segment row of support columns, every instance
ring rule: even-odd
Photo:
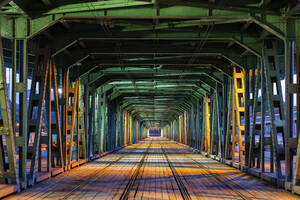
[[[232,64],[232,78],[224,75],[222,84],[217,83],[211,94],[204,96],[196,102],[191,103],[190,109],[186,111],[175,120],[165,127],[167,137],[180,143],[188,145],[200,151],[205,155],[216,159],[278,185],[294,192],[300,194],[300,157],[299,124],[300,108],[299,104],[300,90],[299,84],[300,80],[300,41],[291,39],[284,41],[273,39],[264,39],[264,46],[261,57],[255,57],[257,65],[253,64],[254,59],[250,57],[252,65],[247,64],[242,68]]]
[[[82,84],[82,80],[55,62],[50,55],[50,48],[48,39],[41,38],[37,43],[37,48],[35,58],[35,69],[27,76],[27,56],[27,40],[12,39],[12,83],[11,99],[9,99],[5,64],[3,54],[2,40],[0,40],[0,63],[1,67],[0,80],[0,104],[1,108],[0,139],[0,184],[14,184],[20,190],[41,181],[73,168],[117,149],[134,143],[146,137],[146,126],[121,107],[121,99],[110,100],[108,96],[111,92],[105,87],[94,88],[87,84]],[[31,90],[28,94],[28,85]]]
[[[89,85],[83,85],[79,78],[68,73],[68,70],[56,63],[50,56],[49,43],[46,39],[41,39],[38,43],[34,70],[31,74],[27,73],[27,39],[20,40],[16,39],[16,29],[13,23],[12,54],[12,82],[11,101],[9,98],[7,85],[2,43],[0,43],[1,70],[0,79],[0,101],[1,107],[0,140],[0,182],[4,184],[16,184],[19,190],[47,178],[70,169],[120,147],[132,144],[147,136],[147,129],[142,123],[121,107],[121,99],[112,100],[108,98],[110,92],[106,87],[93,88]],[[232,66],[233,77],[223,76],[223,84],[216,84],[212,91],[191,104],[190,108],[164,128],[165,135],[171,139],[192,147],[211,157],[215,158],[267,180],[271,181],[294,192],[299,193],[300,177],[300,152],[299,129],[300,108],[299,104],[300,92],[300,48],[299,33],[288,26],[298,27],[290,21],[287,25],[287,32],[285,40],[265,39],[261,55],[255,58],[256,64],[251,66],[245,62],[245,67]],[[31,83],[30,95],[26,94],[29,79]],[[285,57],[282,65],[281,57]],[[285,86],[281,85],[284,78]]]
[[[139,120],[133,118],[131,114],[127,111],[124,111],[123,114],[123,120],[124,134],[123,145],[126,146],[136,143],[141,140],[147,137],[147,130],[145,126],[143,126]]]

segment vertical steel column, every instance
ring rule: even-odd
[[[187,144],[187,111],[184,111],[184,144]]]
[[[179,141],[179,119],[176,119],[176,128],[175,126],[176,130],[176,141]]]
[[[116,134],[115,132],[116,136],[115,135],[116,139],[115,143],[116,147],[118,147],[122,146],[120,140],[120,132],[121,134],[120,127],[121,122],[120,119],[120,108],[119,103],[120,103],[118,99],[117,103],[116,112]]]
[[[73,152],[74,141],[75,121],[76,116],[77,112],[76,112],[78,96],[79,81],[80,80],[76,79],[74,85],[71,84],[73,83],[69,81],[69,72],[67,72],[66,75],[66,92],[67,90],[66,97],[66,117],[65,115],[66,121],[66,134],[67,150],[68,161],[67,166],[66,164],[68,170],[70,170],[72,165],[73,156],[72,152]],[[69,140],[67,139],[70,138]]]
[[[245,139],[244,137],[245,145],[244,143],[245,156],[244,161],[245,159],[245,166],[249,166],[248,162],[249,152],[249,146],[250,140],[249,142],[250,136],[249,138],[250,134],[250,105],[251,103],[249,101],[250,98],[249,93],[249,86],[250,88],[249,79],[249,69],[245,68],[247,69],[244,69],[244,100],[245,100],[244,104],[245,108],[244,113],[244,131]]]
[[[169,139],[172,140],[172,122],[171,120],[169,127],[170,132],[169,133]]]
[[[170,127],[170,140],[173,140],[173,125],[172,127],[173,123],[171,120]]]
[[[22,187],[26,188],[27,177],[26,173],[27,147],[26,139],[27,133],[26,135],[27,125],[27,39],[22,39],[24,40],[19,41],[19,49],[18,47],[18,40],[14,37],[16,37],[16,28],[15,19],[13,19],[13,40],[12,53],[13,51],[12,58],[13,56],[12,63],[12,114],[12,121],[13,131],[15,135],[15,140],[16,152],[18,156],[18,161],[19,165],[17,166],[20,179],[22,183]],[[17,52],[19,50],[19,64],[17,61]],[[16,118],[17,110],[19,110],[18,114],[19,118]],[[17,109],[17,100],[19,103],[19,109]],[[17,72],[19,75],[19,80],[17,80]],[[18,94],[18,100],[16,99]]]
[[[279,71],[279,64],[277,48],[277,41],[266,41],[265,48],[263,52],[264,60],[264,68],[266,83],[266,92],[268,100],[268,105],[270,118],[271,130],[271,138],[272,140],[271,147],[274,151],[275,155],[275,159],[277,182],[279,184],[281,184],[282,174],[281,164],[281,160],[284,160],[284,152],[283,145],[280,145],[278,137],[281,137],[283,141],[283,144],[285,144],[285,123],[284,121],[285,119],[282,94]],[[277,118],[275,115],[275,108],[279,110],[279,115]],[[271,161],[271,172],[273,172],[273,164]],[[273,93],[276,88],[276,94]],[[270,158],[273,158],[272,154]]]
[[[198,109],[194,107],[197,107],[193,104],[191,115],[191,123],[192,139],[192,147],[195,148],[196,148],[196,127],[195,122],[196,124],[195,120],[196,122],[196,109]]]
[[[236,134],[236,109],[235,92],[234,81],[233,79],[232,94],[232,111],[231,109],[232,115],[232,147],[231,145],[232,149],[232,161],[233,163],[236,162],[235,158],[236,150],[236,143],[238,143],[239,139],[239,138]]]
[[[187,131],[186,138],[186,145],[190,145],[191,143],[190,144],[191,140],[191,136],[190,125],[190,120],[191,122],[190,117],[190,108],[187,112],[186,110],[186,133]]]
[[[220,104],[219,98],[220,98],[223,96],[219,94],[221,93],[216,92],[219,90],[216,91],[215,100],[214,112],[215,118],[215,126],[217,138],[216,145],[216,155],[220,155],[221,151],[222,142],[221,131],[221,126],[220,122],[221,116],[220,116],[222,112],[221,113]]]
[[[217,117],[215,112],[216,110],[216,101],[217,91],[215,91],[212,96],[211,102],[212,100],[211,106],[211,110],[210,108],[211,112],[211,145],[210,143],[211,150],[211,154],[216,154],[216,143],[218,142],[217,139],[217,134],[215,133],[217,133],[216,129],[217,131],[216,122],[217,121],[216,119]]]
[[[175,118],[174,123],[174,141],[176,141],[177,137],[177,121]]]
[[[101,132],[101,94],[99,94],[99,88],[95,90],[96,94],[95,95],[95,103],[94,107],[93,112],[95,112],[95,117],[93,121],[93,126],[95,127],[93,132],[94,132],[95,137],[94,137],[95,139],[94,143],[95,147],[95,152],[96,154],[100,154],[101,152],[101,136],[100,138]]]
[[[286,31],[287,37],[285,41],[285,78],[286,76],[285,94],[286,124],[285,122],[286,130],[285,155],[287,168],[286,173],[286,177],[285,181],[288,183],[292,183],[292,193],[297,192],[299,195],[300,166],[300,141],[299,137],[300,131],[300,108],[299,104],[300,96],[300,78],[299,74],[300,70],[300,35],[299,28],[300,22],[296,20],[292,19],[287,19]],[[296,161],[294,168],[293,167],[294,161]],[[290,38],[296,38],[294,41]],[[297,76],[294,79],[294,73]],[[293,159],[296,154],[296,160]],[[296,106],[294,111],[294,103]],[[288,184],[285,185],[290,188]],[[295,102],[294,97],[296,97]]]
[[[285,170],[286,174],[285,175],[285,181],[288,182],[292,182],[293,162],[293,157],[294,155],[293,150],[297,148],[297,138],[293,136],[293,95],[296,91],[292,91],[293,81],[293,53],[292,49],[293,44],[293,40],[286,39],[284,43],[285,43],[285,113],[285,145],[285,159],[286,163]]]
[[[179,116],[179,143],[182,143],[181,138],[182,140],[182,124],[181,126],[182,122],[182,116]]]
[[[129,129],[130,135],[129,139],[130,141],[130,145],[131,145],[133,140],[131,139],[133,139],[132,136],[133,138],[132,132],[133,130],[132,123],[133,125],[132,120],[132,116],[133,115],[129,114],[129,121],[130,119],[129,124]]]
[[[98,91],[93,86],[92,91],[90,108],[91,122],[91,145],[93,158],[95,158],[101,152],[98,152],[100,148],[98,145],[99,145],[99,138],[96,138],[100,136],[99,135],[97,131],[97,123],[96,123],[98,115],[98,112],[96,112],[97,106],[97,101]]]
[[[132,143],[135,143],[136,141],[136,130],[135,132],[136,129],[136,125],[135,127],[136,123],[136,122],[134,118],[133,117],[131,124],[132,122]]]
[[[297,93],[297,106],[296,110],[297,114],[296,119],[297,117],[297,130],[296,135],[300,138],[299,136],[300,132],[300,105],[299,107],[300,99],[300,39],[299,37],[296,41],[296,70],[297,80],[297,84],[295,85],[296,89],[295,89]],[[297,147],[297,153],[299,148],[299,154],[300,152],[300,148]],[[298,22],[298,26],[300,23],[300,22]],[[298,143],[299,144],[300,144],[299,140]]]
[[[299,91],[299,82],[296,80],[294,80],[294,72],[297,72],[297,66],[298,62],[297,58],[298,52],[297,53],[298,47],[297,40],[295,43],[294,39],[300,36],[297,29],[299,24],[293,19],[286,19],[286,39],[284,40],[285,60],[285,113],[282,115],[285,115],[285,125],[284,129],[285,136],[284,134],[285,140],[284,144],[285,150],[285,164],[286,162],[285,170],[286,174],[285,175],[286,186],[289,188],[290,183],[293,182],[292,190],[294,193],[297,182],[294,178],[296,178],[298,171],[297,167],[298,161],[296,155],[296,162],[295,171],[293,171],[294,160],[293,158],[298,152],[297,146],[298,140],[298,135],[294,127],[297,122],[295,122],[294,109],[294,102],[293,98]],[[296,57],[294,60],[295,51],[296,49]],[[298,108],[299,101],[297,105]],[[296,63],[293,61],[296,60]],[[296,119],[299,121],[299,118]]]
[[[57,70],[54,61],[51,61],[49,68],[49,77],[47,87],[47,97],[46,102],[47,102],[46,106],[48,123],[48,139],[47,137],[48,143],[48,154],[50,161],[49,159],[48,171],[52,171],[51,167],[56,168],[60,168],[64,169],[63,152],[62,141],[61,120],[59,100],[58,92],[57,79]],[[54,122],[52,119],[52,113],[54,113]],[[56,138],[56,144],[53,140],[53,138]],[[52,95],[53,92],[53,97]]]
[[[229,99],[228,101],[228,105],[225,105],[228,107],[227,118],[227,128],[225,138],[225,151],[224,156],[226,161],[227,160],[232,159],[233,154],[232,149],[231,135],[233,134],[233,130],[232,129],[233,125],[230,123],[232,123],[233,115],[234,112],[232,112],[233,108],[233,96],[234,98],[232,79],[228,80],[228,87],[227,87],[229,91],[229,96],[228,94]]]
[[[30,159],[30,170],[29,185],[34,185],[36,178],[36,161],[39,160],[38,165],[39,163],[39,172],[41,169],[41,140],[44,106],[45,98],[49,67],[49,61],[50,55],[48,43],[46,40],[41,39],[38,43],[38,47],[36,52],[35,70],[33,70],[32,81],[28,110],[28,116],[27,143],[28,147],[27,152],[27,158]],[[36,110],[38,112],[34,114]]]
[[[215,130],[216,128],[215,126],[214,128],[215,118],[216,117],[214,113],[215,109],[215,97],[214,95],[216,91],[214,91],[214,92],[210,97],[209,109],[210,115],[209,114],[210,118],[210,154],[215,154],[216,134]]]
[[[90,143],[91,155],[93,159],[96,155],[96,144],[97,142],[95,138],[96,138],[95,125],[95,114],[95,109],[97,90],[94,88],[90,88],[90,93],[91,93],[90,97],[89,114],[89,137]]]
[[[204,141],[205,139],[204,144],[205,152],[210,153],[211,138],[210,123],[210,99],[208,95],[206,95],[205,102],[205,132],[204,136],[205,134]]]
[[[124,146],[127,146],[127,133],[128,135],[127,130],[128,132],[127,123],[127,111],[124,111],[124,115],[123,113],[124,117],[124,121],[123,119],[124,127]]]
[[[107,94],[106,91],[103,95],[104,102],[103,104],[104,108],[103,106],[104,112],[104,119],[103,117],[104,123],[104,141],[103,139],[104,145],[104,151],[108,151],[109,142],[108,125],[108,105],[109,103],[107,98]]]
[[[99,144],[99,141],[96,140],[97,135],[96,128],[96,122],[95,124],[96,118],[96,104],[97,88],[96,90],[93,86],[91,89],[90,87],[91,92],[90,99],[90,105],[89,105],[90,110],[89,114],[90,120],[89,118],[90,126],[90,133],[89,131],[90,141],[91,155],[93,159],[98,155],[96,154],[100,154],[101,153],[97,151],[100,149],[97,149],[97,144]]]
[[[130,114],[128,110],[127,112],[127,122],[126,120],[127,126],[127,145],[130,144]]]
[[[168,138],[169,138],[169,125],[167,125],[165,129],[166,129],[165,137]]]
[[[229,95],[228,94],[228,84],[229,82],[227,76],[224,76],[224,83],[222,87],[223,96],[222,102],[223,100],[223,110],[222,108],[223,114],[223,124],[222,139],[223,143],[221,147],[221,158],[224,159],[225,159],[226,147],[226,139],[228,128],[228,109],[228,96],[231,96]]]
[[[173,121],[172,124],[172,140],[174,141],[175,140],[174,137],[174,131],[175,131],[174,127],[175,121]]]
[[[19,175],[16,163],[15,139],[10,110],[10,105],[8,97],[8,93],[6,81],[6,74],[5,70],[3,53],[2,38],[0,34],[0,63],[1,67],[0,74],[0,102],[1,110],[2,124],[0,124],[0,131],[1,129],[0,136],[0,183],[4,184],[10,181],[12,184],[17,184],[18,190],[20,190],[19,186],[20,184]],[[7,162],[6,160],[7,157]]]
[[[173,123],[171,120],[170,127],[170,140],[173,140],[173,125],[172,127]]]
[[[120,104],[119,106],[120,102],[118,100],[116,114],[117,114],[116,119],[116,127],[117,125],[116,130],[116,146],[118,147],[122,146],[121,139],[121,123],[122,125],[121,117]]]
[[[106,115],[105,115],[106,97],[106,92],[103,92],[103,89],[102,86],[99,95],[100,101],[99,105],[100,111],[100,123],[101,121],[99,136],[99,154],[104,151],[105,151],[105,121]]]
[[[262,58],[260,65],[260,76],[261,84],[260,82],[261,88],[261,121],[260,140],[260,151],[261,169],[262,173],[266,172],[265,171],[265,147],[266,143],[265,136],[265,120],[267,104],[265,103],[267,102],[266,97],[266,93],[265,80],[266,82],[264,67],[263,60]],[[271,154],[273,158],[273,150],[273,148]],[[272,157],[271,160],[273,164],[273,159]]]
[[[91,109],[91,90],[88,84],[85,87],[85,121],[87,133],[86,136],[86,140],[87,156],[88,161],[90,161],[92,152],[91,153],[92,139],[92,127],[91,114],[90,114],[92,110]]]
[[[263,136],[264,137],[261,132],[262,124],[257,123],[258,113],[260,110],[261,112],[262,104],[261,100],[259,103],[258,93],[259,94],[260,87],[260,81],[262,77],[261,72],[262,68],[261,65],[261,58],[259,62],[257,68],[255,70],[251,70],[250,73],[252,85],[252,90],[253,96],[252,101],[253,101],[252,105],[252,109],[251,120],[252,121],[251,128],[249,143],[249,149],[248,164],[249,168],[256,165],[255,164],[255,158],[257,159],[257,163],[256,167],[259,167],[261,157],[260,152],[258,152],[259,147],[256,142],[256,136],[260,136],[260,140],[259,142],[261,145],[262,141]]]
[[[83,99],[84,101],[84,88],[80,81],[79,83],[79,89],[78,94],[79,92],[78,99],[78,112],[77,110],[78,116],[78,138],[78,156],[80,163],[83,159],[84,162],[86,162],[86,151],[87,153],[86,146],[86,139],[85,114],[85,105]]]
[[[123,111],[120,107],[120,105],[118,106],[119,108],[119,142],[120,146],[124,146],[124,128],[123,124],[124,120],[124,116]]]
[[[197,106],[196,110],[197,108],[196,124],[196,140],[197,144],[196,145],[196,149],[200,150],[201,148],[201,127],[203,127],[199,124],[202,122],[201,115],[201,111],[203,111],[199,109],[201,108],[200,100],[197,100]]]
[[[204,99],[203,97],[202,104],[202,126],[201,133],[202,131],[201,138],[201,151],[204,151],[205,153],[206,143],[206,98],[207,94]]]
[[[136,142],[140,141],[139,140],[139,134],[140,136],[139,131],[139,122],[140,121],[136,120]]]
[[[293,186],[292,190],[294,193],[297,188],[299,191],[300,172],[300,129],[300,108],[299,104],[300,100],[300,39],[299,39],[297,40],[296,41],[296,67],[297,79],[297,83],[293,85],[294,91],[297,95],[297,134],[296,132],[297,138],[297,143],[296,162],[293,177]]]

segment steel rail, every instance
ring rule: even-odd
[[[198,166],[199,167],[205,171],[218,182],[222,185],[223,185],[232,191],[239,196],[244,200],[251,200],[256,199],[253,195],[248,192],[252,197],[250,198],[244,195],[236,189],[234,188],[237,187],[244,190],[243,188],[238,185],[234,184],[234,186],[230,185],[227,180],[223,180],[220,176],[215,173],[211,172],[211,170],[210,170],[200,162],[189,156],[184,152],[181,150],[177,149],[177,151],[178,151],[184,155],[186,157],[190,159],[195,162]]]
[[[149,153],[149,150],[152,144],[153,140],[151,140],[151,142],[144,154],[140,162],[139,163],[137,168],[134,173],[131,177],[126,186],[120,198],[120,200],[127,200],[129,196],[130,192],[132,189],[136,180],[140,173],[140,171],[142,167],[144,164],[146,157]]]
[[[164,148],[163,149],[163,145],[161,145],[161,148],[164,155],[171,170],[174,178],[177,184],[182,197],[185,200],[189,200],[193,199],[191,198],[187,189],[181,179],[175,168],[172,163],[168,157],[166,152]]]
[[[92,180],[94,178],[99,174],[102,172],[106,171],[107,169],[118,162],[136,149],[137,148],[133,148],[133,149],[119,157],[119,158],[111,162],[106,166],[103,168],[102,168],[91,175],[84,181],[80,184],[73,188],[69,193],[64,196],[65,197],[60,198],[60,200],[68,199],[72,194],[80,188],[84,186],[89,184]],[[138,147],[142,145],[141,143]]]

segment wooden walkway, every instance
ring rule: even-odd
[[[201,199],[216,199],[221,200],[226,199],[277,200],[285,200],[300,199],[300,197],[291,194],[283,190],[271,186],[261,180],[241,172],[233,168],[201,155],[192,153],[185,147],[161,138],[149,139],[125,148],[117,152],[91,162],[38,184],[20,193],[8,197],[5,199],[15,199],[19,200],[26,199],[112,199]]]

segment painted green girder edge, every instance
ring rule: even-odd
[[[207,23],[208,19],[240,19],[243,21],[247,20],[255,23],[276,36],[281,39],[285,39],[285,17],[276,15],[266,14],[263,21],[261,16],[256,13],[252,14],[249,12],[231,11],[227,11],[215,9],[212,16],[210,14],[211,9],[205,8],[182,6],[172,6],[165,8],[160,8],[160,14],[158,17],[156,10],[153,6],[149,7],[143,7],[138,7],[123,9],[116,9],[101,11],[97,11],[96,14],[92,11],[79,13],[81,12],[61,13],[57,14],[53,13],[49,15],[40,17],[35,19],[31,19],[26,16],[18,15],[13,16],[7,15],[8,16],[2,15],[0,20],[1,24],[1,32],[4,37],[12,37],[12,30],[8,29],[12,23],[11,21],[13,17],[16,18],[16,22],[20,28],[16,36],[18,38],[25,38],[29,35],[30,38],[60,21],[69,17],[81,19],[86,19],[89,17],[96,19],[110,19],[108,18],[123,19],[137,18],[144,19],[164,19],[168,18],[173,19],[175,18],[180,19],[205,19],[205,23]],[[2,31],[4,27],[6,30]],[[27,30],[28,26],[30,30]],[[212,23],[216,20],[212,21]]]

